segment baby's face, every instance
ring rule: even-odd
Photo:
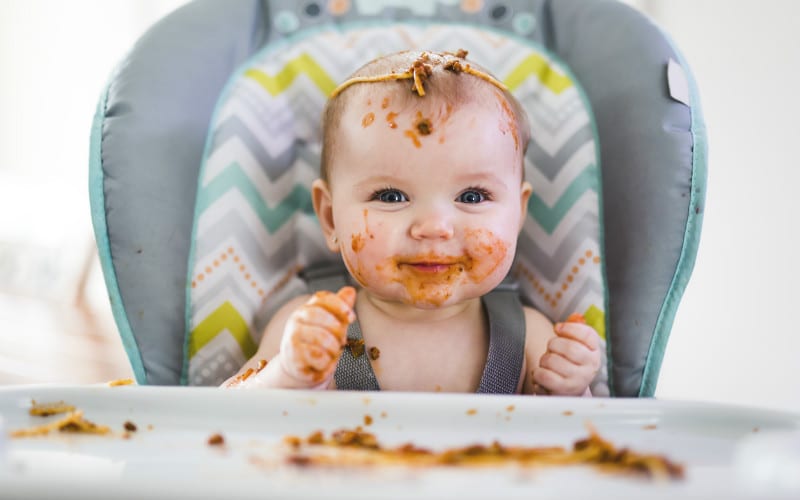
[[[332,156],[330,187],[334,226],[343,259],[350,272],[361,285],[381,299],[430,308],[450,305],[485,294],[502,281],[511,266],[531,187],[522,181],[520,141],[513,117],[501,94],[484,104],[447,105],[427,102],[428,97],[412,100],[402,108],[393,102],[392,94],[376,91],[365,97],[352,98],[341,118],[336,154]]]

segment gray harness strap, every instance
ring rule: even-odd
[[[334,374],[334,379],[338,390],[365,390],[376,391],[380,390],[374,371],[369,361],[369,357],[362,343],[359,356],[355,356],[350,345],[347,345],[343,351]],[[348,326],[347,336],[349,343],[353,341],[359,341],[363,342],[363,338],[358,319]]]
[[[524,356],[525,336],[525,322],[523,309],[516,286],[504,282],[481,299],[487,315],[490,339],[487,359],[477,392],[481,393],[512,394],[516,392],[520,378]],[[344,390],[381,390],[367,354],[362,343],[359,356],[354,356],[350,345],[346,346],[341,356],[334,375],[337,389]],[[316,268],[305,271],[302,276],[308,284],[310,291],[329,290],[334,291],[341,287],[352,283],[345,269],[340,266],[329,266],[322,268]],[[347,334],[349,344],[355,341],[364,342],[358,319],[349,326]]]
[[[482,299],[488,317],[490,338],[487,360],[478,388],[477,393],[512,394],[516,393],[522,370],[525,346],[525,334],[526,328],[523,308],[519,298],[519,293],[516,287],[509,284],[502,283]]]

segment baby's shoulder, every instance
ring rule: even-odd
[[[523,308],[525,319],[525,338],[526,351],[531,352],[544,352],[548,341],[555,335],[553,328],[553,324],[548,317],[541,312],[525,305]]]
[[[312,294],[301,294],[290,299],[285,303],[276,311],[275,316],[278,316],[281,312],[287,311],[290,313],[299,307],[304,304],[311,298]]]
[[[538,310],[528,306],[523,306],[523,310],[526,324],[526,333],[543,329],[548,331],[552,330],[553,324],[548,317]]]

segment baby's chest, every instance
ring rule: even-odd
[[[483,342],[456,341],[431,335],[427,337],[415,335],[404,338],[400,336],[365,343],[365,355],[369,356],[370,363],[382,390],[422,391],[429,392],[476,392],[487,360],[488,346]]]

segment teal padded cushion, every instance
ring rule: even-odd
[[[190,245],[197,176],[212,110],[230,73],[265,41],[266,31],[261,3],[256,1],[218,2],[214,0],[199,0],[177,10],[150,28],[116,69],[101,100],[93,128],[90,188],[95,233],[116,321],[139,384],[179,384],[182,370],[187,261]]]

